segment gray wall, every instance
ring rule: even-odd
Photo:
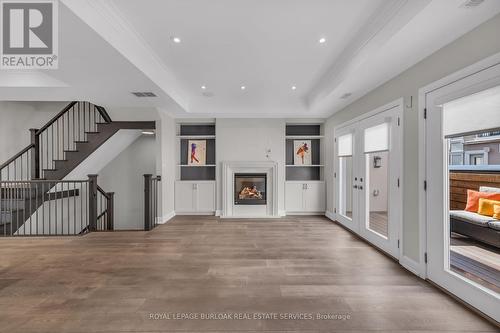
[[[225,161],[274,161],[278,163],[278,196],[279,200],[278,205],[280,211],[284,211],[285,207],[284,197],[285,177],[285,148],[284,144],[285,132],[285,119],[231,119],[221,118],[216,120],[216,158],[218,167],[217,182],[217,209],[222,210],[222,172],[221,163]],[[267,148],[271,150],[269,157],[265,157]]]
[[[122,152],[99,172],[98,182],[103,189],[109,192],[115,192],[114,223],[116,230],[132,230],[143,229],[144,223],[144,205],[143,198],[144,179],[143,174],[156,174],[156,140],[154,136],[150,136],[142,135]]]
[[[397,99],[403,97],[405,98],[404,123],[404,193],[403,216],[403,254],[408,257],[418,262],[419,258],[419,232],[418,223],[419,219],[418,204],[418,144],[419,140],[418,133],[418,89],[461,69],[496,53],[500,52],[500,14],[420,62],[393,79],[387,82],[334,115],[327,121],[326,130],[326,141],[329,145],[333,145],[333,128],[338,125]],[[333,212],[334,204],[333,177],[333,148],[328,148],[326,175],[328,194],[328,211]],[[410,105],[410,97],[414,98]]]
[[[46,124],[49,120],[64,108],[69,102],[18,102],[0,101],[0,165],[27,146],[30,142],[30,128],[39,128]]]

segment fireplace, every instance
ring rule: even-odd
[[[267,173],[234,173],[234,205],[266,205],[267,201],[266,195],[267,189]]]

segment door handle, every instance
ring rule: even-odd
[[[192,187],[193,190],[197,190],[198,187],[196,183],[194,183]]]
[[[356,189],[359,187],[356,185],[354,185],[353,188]]]
[[[364,187],[360,185],[359,188],[359,190],[362,190],[363,188]]]

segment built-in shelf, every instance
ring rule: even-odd
[[[214,135],[177,135],[179,136],[175,136],[179,139],[214,139],[217,137]]]
[[[180,164],[176,166],[181,167],[213,167],[217,166],[215,164],[199,165],[190,165]]]
[[[289,136],[285,136],[285,139],[294,139],[298,140],[315,139],[321,139],[325,137],[322,135],[301,135],[299,136],[291,135]]]
[[[302,124],[298,123],[287,123],[285,129],[285,151],[286,181],[297,181],[301,182],[308,181],[319,181],[323,180],[324,172],[324,162],[322,156],[324,141],[324,129],[322,123],[306,123]],[[307,141],[310,147],[311,160],[309,165],[295,164],[295,141],[301,141],[299,140]]]

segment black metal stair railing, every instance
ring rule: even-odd
[[[106,192],[99,186],[97,186],[97,208],[96,227],[96,231],[109,231],[114,230],[114,218],[113,214],[114,208],[114,192]]]
[[[160,218],[159,213],[160,198],[159,193],[159,185],[161,180],[161,176],[154,177],[150,174],[145,174],[144,177],[144,230],[151,230],[157,226]]]
[[[87,142],[87,136],[92,133],[97,133],[98,124],[103,123],[110,123],[111,119],[103,108],[88,102],[82,102],[72,101],[67,106],[40,129],[31,129],[31,142],[33,149],[31,165],[33,178],[44,178],[46,170],[56,170],[58,161],[66,161],[66,152],[76,151],[79,143],[83,143]]]
[[[34,153],[34,145],[30,144],[25,148],[1,165],[0,166],[0,180],[8,181],[23,180],[32,180],[32,157]]]
[[[91,231],[113,230],[113,193],[106,193],[97,186],[97,175],[89,175],[87,180],[34,180],[0,181],[0,236],[46,236],[79,235]]]
[[[76,235],[89,224],[89,205],[89,180],[61,180],[57,181],[39,180],[17,180],[15,181],[0,181],[0,236],[40,236],[63,235]]]

